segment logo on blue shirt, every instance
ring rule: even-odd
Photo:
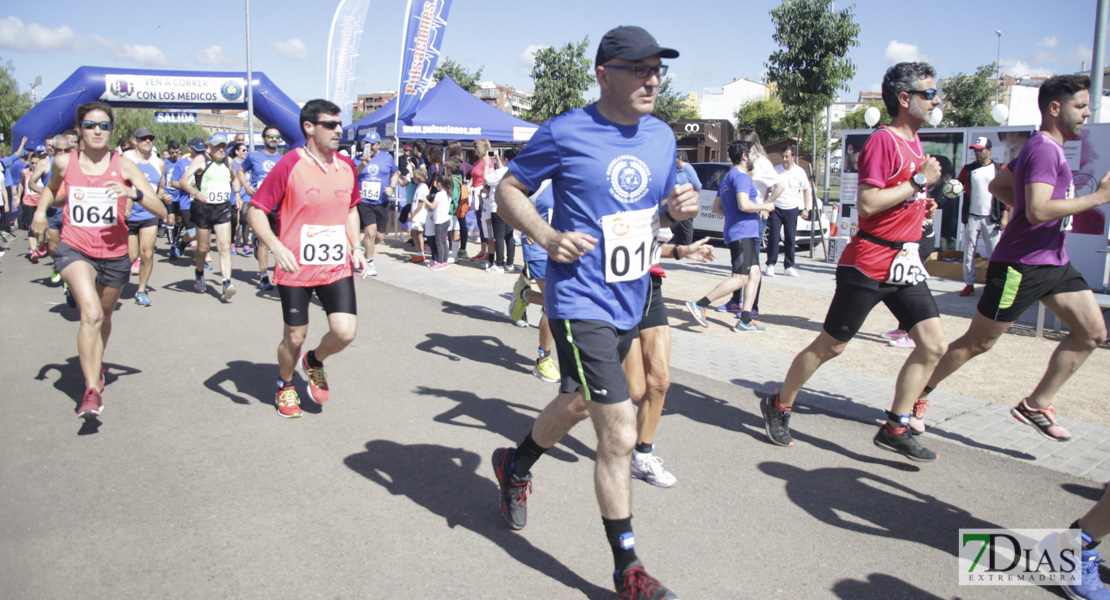
[[[633,203],[644,197],[648,190],[648,184],[650,180],[650,170],[645,162],[634,156],[628,155],[621,155],[611,161],[606,172],[611,187],[610,192],[613,197],[623,203]]]

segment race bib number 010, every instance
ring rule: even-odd
[[[301,232],[299,262],[302,266],[313,265],[334,265],[343,264],[347,259],[347,237],[344,225],[329,226],[303,225]]]
[[[918,243],[905,243],[902,249],[897,252],[891,265],[888,277],[888,283],[899,285],[914,285],[928,279],[929,275],[920,261],[918,249]]]
[[[92,228],[108,227],[115,226],[118,221],[118,203],[107,188],[72,187],[68,194],[67,209],[69,213],[69,224],[74,226]]]
[[[603,217],[602,222],[604,242],[605,275],[607,283],[616,283],[637,280],[647,273],[653,261],[653,246],[659,226],[659,215],[655,207],[642,210],[620,213]]]
[[[379,200],[381,195],[381,181],[363,181],[361,183],[360,190],[362,199],[369,200]]]
[[[225,184],[210,184],[207,189],[205,196],[208,204],[220,204],[229,202],[231,197],[231,187],[229,182]]]

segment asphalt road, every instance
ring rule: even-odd
[[[611,598],[611,561],[592,490],[594,433],[585,422],[536,465],[528,528],[511,533],[499,514],[490,453],[519,440],[556,389],[530,375],[537,330],[515,328],[493,309],[455,305],[372,280],[358,282],[359,333],[351,347],[327,362],[332,398],[321,410],[305,401],[302,419],[279,419],[273,404],[280,313],[276,293],[258,293],[246,279],[254,261],[234,258],[239,295],[221,304],[213,284],[204,296],[192,291],[191,267],[166,263],[160,244],[149,308],[135,306],[130,285],[115,316],[102,424],[89,425],[73,416],[82,385],[76,358],[77,313],[61,304],[61,290],[45,281],[50,268],[32,265],[12,252],[0,259],[0,318],[5,328],[0,375],[0,437],[7,449],[0,465],[0,598]],[[766,443],[754,390],[677,371],[657,438],[657,453],[679,480],[671,490],[634,482],[636,548],[650,571],[683,598],[1060,598],[1051,588],[957,586],[958,529],[974,527],[1049,528],[1065,526],[1087,510],[1100,492],[1100,485],[935,438],[929,444],[942,455],[937,464],[917,465],[871,445],[876,427],[802,406],[793,419],[796,446],[785,450]],[[313,308],[310,344],[323,333],[323,311]],[[767,379],[735,364],[736,381]]]

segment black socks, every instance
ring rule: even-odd
[[[515,450],[512,462],[512,468],[513,474],[520,478],[527,476],[530,471],[532,465],[545,453],[547,449],[540,447],[533,439],[530,432]]]
[[[606,535],[613,553],[616,572],[623,575],[624,570],[630,565],[637,560],[634,548],[634,538],[630,517],[623,519],[602,519]]]

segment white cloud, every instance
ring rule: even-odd
[[[1018,77],[1028,76],[1041,77],[1053,76],[1057,72],[1052,69],[1040,67],[1034,67],[1024,61],[1012,59],[1002,59],[1001,64],[1001,70],[1003,74]]]
[[[921,52],[917,45],[899,42],[893,39],[888,45],[884,53],[884,58],[888,63],[893,64],[904,62],[915,62],[917,61],[930,62],[929,57]]]
[[[214,45],[192,54],[193,60],[202,65],[226,67],[232,65],[235,61],[225,56],[220,45]]]
[[[535,63],[535,53],[541,49],[548,47],[543,45],[529,45],[519,57],[518,60],[518,70],[522,75],[530,76]]]
[[[156,66],[165,65],[167,61],[163,51],[152,45],[137,45],[123,44],[111,39],[93,34],[88,36],[93,42],[109,51],[111,57],[141,64]]]
[[[869,91],[872,92],[880,92],[882,91],[882,87],[881,83],[874,83],[869,87]]]
[[[22,51],[50,52],[55,51],[81,51],[87,48],[86,42],[70,27],[65,25],[51,29],[35,23],[27,24],[13,16],[0,19],[0,46]]]
[[[267,44],[287,59],[297,62],[304,62],[309,59],[310,53],[305,43],[300,38],[294,38],[289,40],[280,42],[271,42]]]

